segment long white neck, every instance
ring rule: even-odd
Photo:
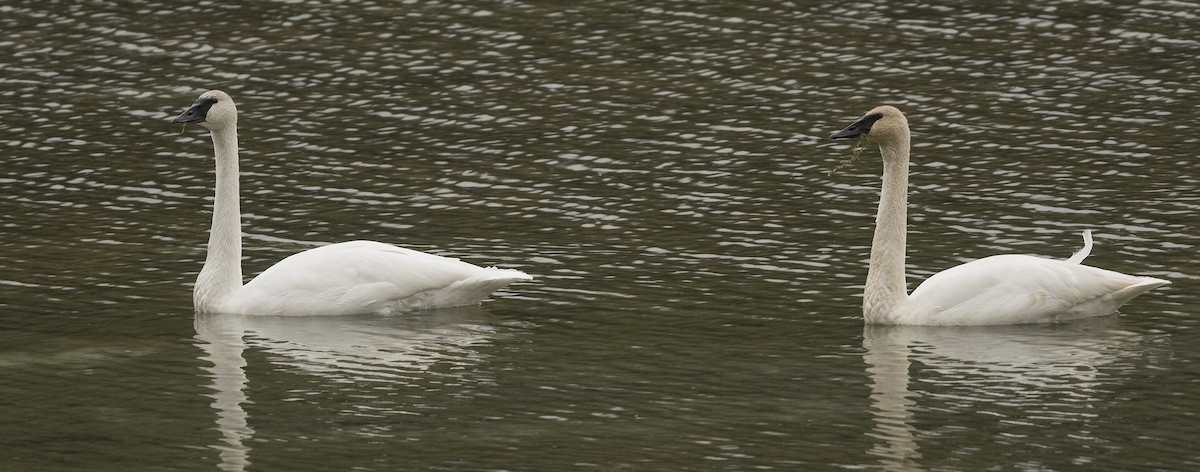
[[[881,196],[873,240],[868,274],[864,294],[864,316],[867,322],[880,323],[894,323],[906,308],[908,297],[905,275],[908,171],[909,161],[909,141],[906,132],[904,138],[880,147],[884,165]]]
[[[241,224],[240,219],[238,145],[236,126],[229,126],[212,130],[212,137],[215,150],[216,178],[212,220],[205,264],[198,276],[194,289],[194,305],[197,311],[204,312],[218,311],[218,304],[242,287],[241,256]]]

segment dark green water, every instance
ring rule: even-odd
[[[1046,0],[979,4],[891,2],[249,2],[0,2],[0,470],[111,470],[1186,470],[1200,467],[1192,440],[1200,431],[1200,300],[1196,107],[1200,94],[1200,5],[1181,2],[1071,2]],[[537,281],[513,286],[479,307],[383,317],[195,317],[190,288],[204,258],[212,184],[211,148],[204,130],[165,123],[210,87],[229,91],[240,105],[246,274],[253,275],[293,251],[350,239],[371,239],[532,273]],[[1090,264],[1174,281],[1128,305],[1119,316],[1051,326],[945,329],[863,327],[859,305],[882,166],[874,154],[827,176],[851,151],[825,137],[880,102],[906,110],[914,132],[909,245],[910,285],[955,263],[1008,251],[1066,258],[1089,228],[1097,238]]]

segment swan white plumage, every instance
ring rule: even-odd
[[[479,267],[456,259],[438,256],[372,241],[352,241],[313,248],[287,257],[243,285],[241,266],[241,220],[239,200],[239,172],[236,106],[229,95],[219,90],[211,90],[203,94],[171,123],[197,123],[210,130],[215,152],[216,178],[212,223],[206,260],[194,286],[193,298],[195,310],[200,313],[275,315],[329,315],[383,313],[411,310],[472,305],[480,302],[492,292],[514,282],[533,279],[527,274],[517,270]]]
[[[863,311],[866,323],[908,325],[991,325],[1047,322],[1112,314],[1122,305],[1141,294],[1171,282],[1157,278],[1133,276],[1080,264],[1091,251],[1091,232],[1084,232],[1085,247],[1067,260],[1055,260],[1025,255],[998,255],[966,263],[932,275],[908,295],[905,277],[907,196],[910,132],[906,117],[894,106],[881,106],[873,109],[844,129],[831,135],[831,139],[843,139],[865,134],[880,150],[884,166],[881,195],[864,294]]]

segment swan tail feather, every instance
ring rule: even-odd
[[[466,306],[479,304],[492,293],[512,283],[533,280],[532,276],[521,271],[513,269],[498,269],[488,267],[490,273],[480,276],[472,277],[455,283],[443,289],[434,291],[430,305],[444,307]]]
[[[509,283],[533,280],[534,277],[522,271],[515,269],[505,269],[493,267],[488,267],[489,271],[494,271],[492,275],[487,278],[495,280],[503,280]]]
[[[1167,280],[1148,277],[1138,277],[1139,280],[1135,283],[1119,290],[1113,293],[1113,299],[1117,301],[1119,306],[1124,304],[1144,293],[1164,285],[1172,284]]]
[[[1066,260],[1067,263],[1077,264],[1081,264],[1085,258],[1089,256],[1093,246],[1093,242],[1091,232],[1090,230],[1085,230],[1082,234],[1084,245],[1080,250],[1074,253],[1071,257]]]

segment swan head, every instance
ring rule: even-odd
[[[211,90],[204,93],[185,111],[170,122],[174,124],[183,123],[197,123],[206,128],[213,130],[236,126],[237,118],[236,107],[231,97],[223,91],[217,90]]]
[[[831,135],[829,139],[846,139],[866,134],[871,141],[882,147],[893,145],[907,144],[909,137],[909,129],[907,120],[900,110],[892,106],[884,105],[872,109],[845,128]]]

